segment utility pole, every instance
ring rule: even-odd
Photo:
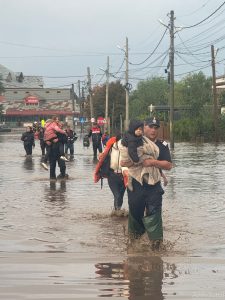
[[[212,76],[213,94],[213,103],[214,111],[213,109],[214,127],[214,136],[215,142],[218,142],[218,107],[217,99],[216,82],[216,78],[215,61],[215,56],[214,45],[211,45],[211,49],[212,67]]]
[[[73,118],[73,128],[75,131],[75,95],[74,88],[74,84],[72,84],[72,89],[71,90],[72,96],[71,94],[72,98],[72,104],[73,116],[72,114]]]
[[[79,99],[80,111],[80,129],[82,134],[83,132],[83,123],[81,121],[81,116],[83,119],[83,110],[81,98],[80,84],[80,80],[78,80],[78,95]]]
[[[125,52],[126,68],[125,78],[126,84],[125,83],[126,99],[126,103],[125,120],[125,129],[128,130],[129,122],[129,83],[128,66],[128,39],[126,36],[126,47]]]
[[[174,121],[174,11],[171,11],[170,14],[170,148],[173,149],[174,149],[174,123],[173,125]]]
[[[91,80],[90,72],[90,68],[88,66],[87,70],[88,84],[88,89],[90,101],[90,115],[91,119],[94,117],[93,112],[93,106],[92,95]]]
[[[105,131],[107,130],[110,135],[110,130],[108,116],[108,106],[109,90],[109,56],[107,56],[107,61],[106,78],[106,95],[105,112],[105,118],[106,122],[104,128],[105,126]]]

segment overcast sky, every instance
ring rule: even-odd
[[[174,9],[176,27],[192,26],[206,18],[225,2],[221,0],[121,0],[0,0],[1,12],[0,25],[1,29],[0,42],[0,63],[15,72],[21,71],[26,75],[36,75],[43,76],[47,85],[58,87],[63,85],[68,86],[80,80],[86,80],[88,66],[90,67],[93,84],[105,82],[104,73],[100,68],[106,69],[107,56],[110,56],[110,71],[116,77],[109,79],[121,78],[123,81],[125,65],[120,68],[124,58],[124,52],[116,46],[124,48],[126,36],[129,42],[129,69],[130,82],[134,85],[140,80],[153,76],[165,76],[164,70],[169,60],[168,52],[169,44],[169,32],[167,31],[161,43],[153,55],[148,58],[161,39],[166,28],[157,20],[161,19],[165,25],[169,24],[169,12]],[[175,75],[177,80],[183,77],[187,72],[200,69],[208,75],[211,74],[210,62],[211,56],[209,46],[213,43],[219,50],[216,58],[218,62],[217,69],[217,75],[223,75],[225,62],[222,61],[224,57],[225,37],[224,30],[225,4],[219,11],[199,25],[178,31],[175,35]]]

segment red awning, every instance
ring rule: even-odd
[[[72,111],[60,110],[55,110],[31,109],[20,109],[22,110],[14,109],[7,109],[5,115],[8,116],[46,116],[55,115],[68,116],[73,115],[73,113]],[[79,114],[74,114],[77,115]]]
[[[38,104],[39,103],[39,99],[35,96],[29,96],[24,99],[25,104]]]

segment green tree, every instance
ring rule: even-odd
[[[155,105],[167,105],[168,103],[169,88],[167,80],[163,78],[159,77],[152,77],[152,78],[142,81],[138,83],[137,88],[130,96],[130,118],[144,118],[148,117],[150,112],[149,107],[152,103],[153,107]]]
[[[0,96],[4,91],[4,87],[2,81],[2,77],[0,74]]]
[[[176,93],[176,102],[190,109],[180,113],[178,120],[175,121],[175,135],[176,139],[181,140],[190,140],[194,139],[200,135],[211,135],[213,129],[212,114],[212,81],[210,77],[206,77],[202,72],[196,73],[198,74],[189,75],[175,85]]]
[[[109,85],[109,94],[108,105],[109,109],[108,114],[111,118],[110,117],[111,125],[113,129],[118,128],[120,128],[120,115],[124,121],[125,111],[125,90],[123,86],[120,81],[115,81],[117,82],[111,82]],[[105,115],[105,110],[106,90],[106,86],[105,84],[101,86],[98,86],[100,85],[94,87],[92,93],[92,98],[95,118],[102,117],[106,116]]]
[[[189,106],[190,108],[190,113],[191,111],[190,117],[194,119],[200,115],[202,110],[205,105],[209,105],[212,104],[212,81],[210,77],[207,78],[202,72],[198,72],[200,73],[189,75],[186,77],[179,83],[178,88],[180,90],[181,94],[179,99],[179,103],[182,105]]]

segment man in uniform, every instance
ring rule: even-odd
[[[88,136],[89,138],[92,137],[93,155],[94,159],[98,158],[97,157],[97,151],[98,149],[99,153],[102,153],[102,133],[100,127],[97,123],[93,123],[93,125],[89,132]]]
[[[149,185],[143,178],[142,186],[136,179],[132,178],[133,191],[128,190],[128,202],[129,206],[128,229],[131,240],[139,238],[143,234],[147,232],[149,238],[152,243],[152,250],[159,250],[163,239],[162,212],[162,196],[164,193],[160,181],[153,185]],[[161,141],[157,139],[160,122],[155,118],[150,118],[145,121],[144,130],[144,135],[158,146],[159,150],[159,155],[157,159],[150,158],[143,162],[143,167],[156,167],[162,170],[170,170],[172,167],[172,163],[169,149],[167,144],[165,141]],[[125,164],[122,165],[129,167],[129,166]]]

